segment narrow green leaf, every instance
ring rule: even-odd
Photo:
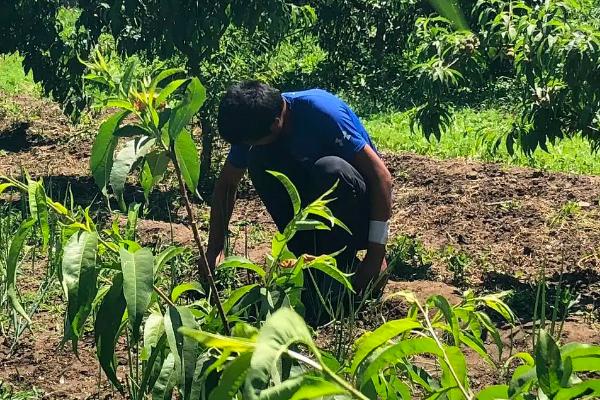
[[[170,352],[163,363],[159,376],[152,390],[152,400],[172,400],[172,392],[177,380],[177,375],[175,357],[176,356]]]
[[[147,131],[142,127],[138,125],[133,124],[129,124],[120,127],[114,131],[113,135],[116,137],[131,137],[139,135],[148,135],[148,131]]]
[[[169,121],[169,135],[174,141],[182,133],[184,129],[190,122],[193,117],[199,110],[203,104],[206,98],[206,91],[204,87],[197,78],[191,78],[186,88],[184,97],[180,103],[172,110]]]
[[[136,343],[139,337],[140,326],[146,311],[149,305],[153,291],[153,272],[154,258],[151,250],[147,248],[143,248],[133,253],[121,247],[120,252],[121,265],[123,276],[123,286],[127,307],[129,321],[132,328],[133,338]]]
[[[354,374],[361,362],[363,362],[374,350],[387,343],[395,337],[412,330],[423,328],[420,322],[408,319],[401,319],[387,322],[372,332],[367,332],[355,342],[355,352],[350,369],[350,373]]]
[[[453,339],[453,345],[459,345],[460,341],[460,329],[457,316],[455,314],[451,306],[446,298],[440,295],[435,295],[430,297],[427,301],[427,303],[436,307],[441,311],[446,321],[450,327]]]
[[[193,381],[196,364],[198,347],[196,343],[193,339],[183,335],[180,331],[180,328],[197,329],[197,324],[191,311],[185,307],[175,307],[169,306],[168,311],[165,315],[164,321],[168,344],[175,357],[175,367],[180,377],[180,390],[182,391],[184,399],[189,398]]]
[[[342,284],[345,288],[354,293],[354,290],[350,281],[348,278],[352,274],[346,274],[340,271],[337,267],[335,258],[330,255],[323,255],[314,259],[309,262],[304,264],[303,269],[308,269],[310,268],[319,270],[337,281]]]
[[[146,155],[152,148],[155,142],[155,139],[147,137],[142,137],[129,141],[124,148],[119,151],[114,161],[113,167],[110,173],[110,184],[114,193],[118,200],[121,208],[124,210],[126,209],[123,199],[123,192],[126,179],[134,163],[140,158]]]
[[[269,170],[265,172],[267,172],[272,175],[279,180],[286,190],[292,204],[294,215],[299,214],[301,207],[301,201],[299,193],[297,189],[290,179],[285,175],[279,172]]]
[[[242,353],[251,351],[256,347],[256,343],[254,341],[244,338],[230,337],[185,327],[180,327],[178,332],[202,344],[207,347],[234,352]]]
[[[123,293],[123,275],[120,273],[114,276],[111,287],[104,297],[97,314],[94,329],[96,348],[97,354],[101,367],[112,384],[124,395],[123,388],[117,377],[116,371],[117,365],[115,355],[115,347],[120,333],[121,325],[126,306],[125,299]]]
[[[35,223],[34,219],[31,218],[22,222],[17,232],[12,238],[8,254],[6,267],[7,297],[9,298],[12,308],[26,320],[31,325],[31,321],[20,302],[16,287],[16,274],[19,256],[23,247],[23,245],[32,228]]]
[[[116,98],[110,98],[105,101],[104,104],[105,107],[113,107],[123,109],[121,110],[131,112],[135,113],[136,111],[135,107],[127,100]]]
[[[161,82],[169,77],[179,73],[181,73],[185,72],[183,69],[179,68],[170,68],[172,69],[167,69],[162,71],[152,79],[150,86],[151,91],[154,92],[155,90]]]
[[[43,185],[41,181],[39,182],[30,180],[28,183],[28,199],[31,217],[35,219],[39,224],[42,237],[42,252],[46,249],[49,241],[50,231],[47,199]]]
[[[508,385],[494,385],[483,389],[476,395],[475,400],[500,400],[509,399],[510,397],[508,393]]]
[[[195,194],[199,179],[200,173],[200,164],[198,152],[195,143],[187,130],[183,129],[182,130],[175,140],[174,148],[175,150],[175,155],[181,171],[184,181],[191,192]]]
[[[68,304],[67,309],[67,318],[68,330],[65,334],[65,340],[72,340],[74,352],[77,352],[77,343],[83,329],[85,322],[91,311],[91,307],[97,292],[96,260],[98,244],[98,237],[96,232],[81,231],[71,235],[64,248],[62,263],[62,284]]]
[[[321,399],[340,394],[346,393],[346,391],[335,383],[327,381],[325,378],[316,376],[306,375],[301,375],[284,381],[277,385],[268,388],[262,391],[257,398],[260,400],[294,400]]]
[[[563,368],[560,351],[556,343],[551,336],[546,330],[542,329],[539,334],[535,350],[535,363],[536,371],[540,387],[543,389],[544,393],[550,396],[554,395],[560,388],[560,383],[563,372]]]
[[[401,341],[396,344],[389,346],[375,357],[370,358],[358,375],[362,386],[374,375],[383,369],[396,364],[403,358],[419,354],[432,354],[436,356],[444,356],[434,339],[427,337],[420,337],[418,338],[408,339]]]
[[[162,270],[169,261],[181,254],[187,250],[185,248],[176,246],[170,246],[164,250],[159,254],[155,258],[154,275],[157,276]]]
[[[178,79],[180,80],[175,80],[166,85],[160,92],[155,101],[155,107],[159,107],[167,100],[169,96],[185,83],[189,80],[187,79]]]
[[[119,140],[113,134],[121,122],[129,113],[128,111],[123,111],[113,115],[100,125],[99,131],[92,148],[90,162],[90,168],[95,181],[97,185],[106,196],[106,187],[108,183],[113,163],[113,153]]]
[[[312,337],[306,324],[300,316],[292,310],[287,308],[281,308],[273,313],[266,321],[259,334],[257,339],[256,348],[253,354],[251,362],[251,367],[248,373],[244,387],[244,396],[251,399],[260,397],[270,381],[273,371],[281,356],[288,348],[294,344],[301,343],[306,346],[314,354],[319,358],[319,353],[312,339]]]
[[[556,400],[569,400],[573,399],[582,398],[592,399],[600,397],[600,379],[591,379],[580,383],[578,383],[569,388],[562,388],[558,391],[553,399]]]
[[[158,151],[160,150],[153,150],[146,156],[140,180],[144,191],[144,195],[147,201],[152,188],[161,181],[167,169],[170,159],[167,150]]]
[[[218,385],[210,394],[208,400],[229,400],[234,398],[243,383],[250,365],[252,354],[253,353],[250,352],[241,354],[232,361],[227,366],[223,371]]]
[[[257,284],[249,284],[251,285],[246,285],[236,289],[230,293],[230,294],[227,298],[227,300],[223,303],[223,307],[225,314],[228,314],[231,310],[245,295],[260,286]]]
[[[135,59],[131,59],[126,65],[122,76],[120,80],[120,84],[124,95],[128,96],[131,87],[136,66],[137,66],[137,62]]]
[[[263,268],[253,263],[245,257],[235,256],[230,256],[225,259],[216,269],[226,269],[230,268],[239,269],[245,269],[250,270],[256,273],[259,277],[264,278],[266,274]]]
[[[201,284],[197,282],[189,282],[185,283],[179,285],[174,288],[171,294],[171,299],[175,304],[179,298],[183,294],[187,292],[193,291],[201,295],[205,295],[204,290]]]
[[[143,350],[142,359],[147,361],[152,352],[152,348],[156,346],[158,342],[164,333],[164,324],[163,317],[161,313],[156,311],[149,315],[144,325],[143,336]]]

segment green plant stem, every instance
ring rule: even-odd
[[[200,256],[198,260],[198,268],[200,275],[208,280],[211,295],[209,296],[212,300],[213,304],[217,309],[226,334],[230,336],[230,330],[227,318],[223,308],[211,269],[209,266],[195,220],[194,215],[179,165],[174,148],[174,143],[171,143],[170,149],[171,155],[171,159],[173,163],[178,181],[180,191],[187,213],[189,223],[192,230],[197,249],[200,253]]]
[[[421,304],[418,302],[416,303],[423,315],[426,322],[427,329],[439,348],[450,371],[459,388],[467,400],[473,400],[473,394],[469,393],[460,381],[457,374],[452,365],[447,354],[432,325],[428,315],[428,312],[422,308]]]

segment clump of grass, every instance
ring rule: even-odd
[[[577,202],[571,201],[567,201],[551,218],[548,224],[552,227],[560,226],[561,225],[568,220],[573,218],[580,214],[581,210],[581,205]]]
[[[464,108],[456,111],[454,121],[439,142],[434,139],[428,141],[420,132],[411,132],[409,113],[405,112],[380,114],[365,121],[365,126],[374,139],[376,145],[381,149],[392,151],[404,151],[442,158],[462,157],[484,161],[501,162],[506,164],[532,167],[546,170],[590,174],[600,174],[600,159],[594,155],[588,142],[578,137],[563,140],[553,145],[548,143],[549,153],[538,150],[530,158],[517,150],[513,156],[509,154],[503,143],[496,147],[497,140],[506,137],[515,119],[513,114],[498,107],[490,106],[482,109]]]

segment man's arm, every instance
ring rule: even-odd
[[[237,189],[240,181],[244,174],[245,170],[234,167],[229,161],[226,161],[216,183],[213,194],[210,217],[209,237],[207,249],[207,260],[211,268],[214,268],[224,249],[225,235],[232,213],[236,198]]]
[[[361,151],[357,153],[353,161],[353,164],[361,174],[365,178],[370,198],[370,221],[389,221],[391,214],[392,176],[381,159],[373,149],[367,144]],[[372,280],[377,278],[382,271],[386,266],[384,262],[385,252],[385,244],[369,242],[366,255],[356,274],[355,281],[355,289],[360,290],[365,289]]]

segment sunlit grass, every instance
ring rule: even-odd
[[[588,174],[600,174],[600,156],[592,153],[588,142],[579,138],[564,140],[554,145],[548,145],[549,153],[538,149],[531,158],[517,150],[516,154],[511,156],[503,144],[495,150],[493,144],[499,137],[505,137],[510,130],[515,117],[508,112],[495,108],[488,108],[480,110],[466,108],[457,111],[451,128],[444,134],[439,142],[434,137],[429,141],[419,132],[411,133],[409,113],[389,113],[376,116],[364,121],[367,129],[380,149],[399,152],[411,152],[441,158],[461,157],[485,161],[501,162],[514,165],[529,166],[546,170]]]

